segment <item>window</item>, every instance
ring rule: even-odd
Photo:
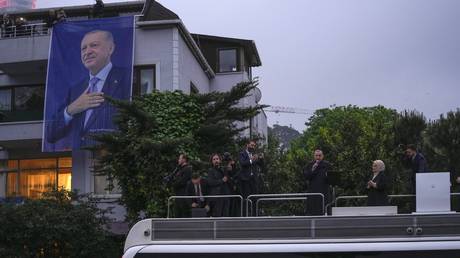
[[[133,96],[140,96],[146,94],[152,93],[156,88],[156,70],[155,65],[151,65],[153,66],[139,66],[134,68],[133,81]]]
[[[14,89],[14,102],[15,110],[28,111],[33,111],[37,109],[43,110],[44,104],[44,92],[42,87],[18,87]]]
[[[218,71],[222,73],[223,72],[235,72],[239,71],[238,62],[238,50],[235,48],[231,49],[219,49],[218,52]]]
[[[94,174],[94,194],[99,195],[116,195],[121,194],[121,190],[120,188],[117,180],[108,176],[104,175],[100,175]],[[93,151],[92,164],[93,169],[97,169],[99,166],[99,159],[105,154],[105,150],[103,150]]]
[[[199,90],[198,89],[194,84],[193,82],[190,82],[190,92],[191,96],[193,94],[199,94]]]
[[[12,109],[11,101],[12,95],[12,90],[10,89],[1,89],[0,92],[0,111],[11,111]]]
[[[121,190],[116,179],[112,178],[108,178],[107,176],[98,175],[94,175],[94,194],[99,195],[114,195],[121,194]]]
[[[20,196],[30,198],[39,198],[43,192],[50,190],[57,187],[63,188],[70,191],[71,189],[71,181],[72,159],[69,157],[64,157],[60,158],[33,159],[15,160],[8,160],[6,173],[7,173],[6,187],[7,191],[6,192],[7,197]]]
[[[1,122],[24,121],[39,120],[43,119],[44,98],[45,90],[45,86],[22,86],[20,87],[12,87],[0,89],[0,111],[4,111],[3,112],[4,117],[0,121]]]

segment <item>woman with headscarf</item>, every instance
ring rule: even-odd
[[[372,165],[372,170],[373,174],[371,179],[367,182],[367,186],[366,188],[368,193],[367,206],[384,206],[388,205],[388,199],[386,191],[386,180],[384,171],[385,169],[385,165],[383,161],[379,160],[375,160]]]

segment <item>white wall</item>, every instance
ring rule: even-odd
[[[210,81],[208,77],[205,73],[195,57],[191,51],[182,37],[180,37],[179,40],[179,76],[179,89],[184,92],[189,93],[190,89],[190,81],[196,86],[200,93],[208,93],[210,90]]]
[[[173,28],[167,28],[165,29],[136,29],[134,64],[137,65],[147,65],[156,64],[157,73],[160,78],[157,78],[157,89],[162,90],[172,90],[173,80],[173,61],[172,57],[173,53]]]
[[[213,91],[224,92],[228,91],[234,86],[238,83],[249,80],[248,74],[247,73],[242,71],[242,72],[220,73],[216,74],[215,78],[211,80],[211,87],[210,91]]]
[[[38,36],[36,37],[17,38],[11,39],[4,39],[0,40],[0,57],[1,63],[5,63],[28,62],[38,60],[44,60],[48,59],[49,46],[50,42],[50,36]]]

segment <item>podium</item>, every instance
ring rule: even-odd
[[[450,172],[438,172],[434,173],[416,173],[416,213],[451,213],[450,185]]]

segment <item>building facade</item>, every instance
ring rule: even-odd
[[[13,16],[24,16],[29,21],[27,33],[13,33],[6,35],[2,32],[0,42],[0,181],[0,198],[15,197],[37,198],[44,191],[52,187],[63,187],[67,189],[77,189],[81,193],[92,193],[103,198],[109,206],[119,197],[117,188],[110,192],[106,191],[107,181],[104,177],[92,175],[91,170],[94,160],[93,154],[88,151],[79,151],[52,153],[41,153],[43,113],[48,53],[50,45],[50,32],[43,22],[47,17],[48,9],[37,9],[24,12],[9,13]],[[196,92],[227,91],[240,81],[252,80],[252,68],[262,65],[254,41],[247,40],[195,34],[190,33],[176,14],[154,1],[144,7],[144,1],[124,3],[106,4],[104,15],[110,17],[117,16],[136,15],[133,86],[133,95],[146,94],[154,90],[167,91],[180,90],[187,93]],[[243,125],[250,128],[244,133],[248,136],[256,134],[265,137],[267,133],[266,115],[262,112],[258,117]],[[89,19],[91,6],[78,6],[65,9],[69,20]],[[257,89],[241,102],[243,106],[256,105],[261,97],[261,90]],[[122,219],[123,207],[116,206],[118,219]]]
[[[35,9],[36,5],[36,0],[0,0],[0,13],[7,12],[21,11],[31,9]]]

